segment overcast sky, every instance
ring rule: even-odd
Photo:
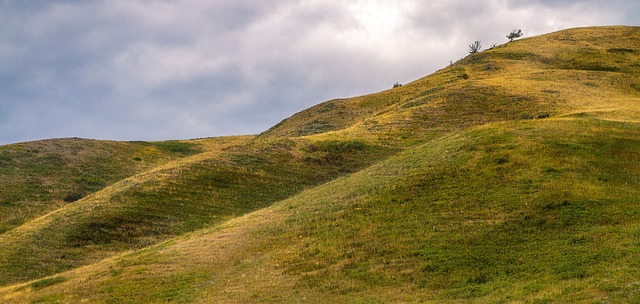
[[[465,0],[269,0],[157,0],[0,0],[0,144],[58,137],[82,137],[98,139],[131,140],[184,139],[225,135],[256,134],[300,110],[329,99],[354,96],[389,89],[395,82],[406,83],[431,73],[466,55],[470,43],[480,39],[485,46],[507,42],[505,35],[515,29],[521,29],[527,37],[573,27],[597,25],[640,25],[640,6],[637,0],[620,1],[494,0],[471,1]]]

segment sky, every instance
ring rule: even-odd
[[[0,145],[49,138],[76,137],[117,140],[169,140],[260,133],[288,116],[326,100],[362,95],[389,89],[396,83],[407,83],[432,73],[467,55],[471,43],[479,39],[484,47],[507,42],[506,34],[518,28],[528,37],[574,27],[601,25],[640,25],[640,1],[485,0],[479,1],[455,0],[269,0],[0,0]]]

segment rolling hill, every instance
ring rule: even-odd
[[[408,302],[457,303],[627,303],[640,300],[640,27],[615,26],[571,29],[512,42],[466,57],[431,75],[393,89],[368,95],[327,101],[293,115],[259,135],[158,142],[114,142],[78,139],[59,139],[0,146],[0,303],[157,303],[344,302],[367,303]]]

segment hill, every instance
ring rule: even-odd
[[[14,144],[0,147],[0,217],[0,233],[3,233],[22,224],[81,198],[119,180],[172,160],[200,152],[196,144],[174,141],[153,143],[133,142],[129,143],[68,138]]]
[[[3,215],[26,209],[20,221],[8,221],[0,238],[0,295],[3,302],[368,302],[571,302],[632,302],[640,300],[637,281],[640,162],[640,27],[597,27],[567,30],[512,42],[465,58],[433,74],[403,86],[375,94],[325,102],[290,117],[260,135],[157,143],[123,143],[77,140],[59,140],[61,144],[32,149],[37,143],[2,146],[2,168],[16,185],[29,185],[28,180],[42,180],[38,187],[3,187]],[[154,148],[157,155],[152,161],[138,155],[146,148]],[[58,164],[65,164],[59,174],[51,174]],[[75,191],[77,200],[64,200]],[[82,182],[90,178],[100,180],[94,184]]]

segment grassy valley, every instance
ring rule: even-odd
[[[102,302],[107,303],[204,302],[255,303],[272,302],[380,303],[393,302],[472,303],[626,303],[639,301],[640,215],[640,29],[636,27],[599,27],[574,29],[515,41],[465,58],[433,74],[400,87],[370,95],[328,101],[298,113],[259,135],[148,143],[64,139],[0,146],[0,220],[0,300],[9,303]]]

